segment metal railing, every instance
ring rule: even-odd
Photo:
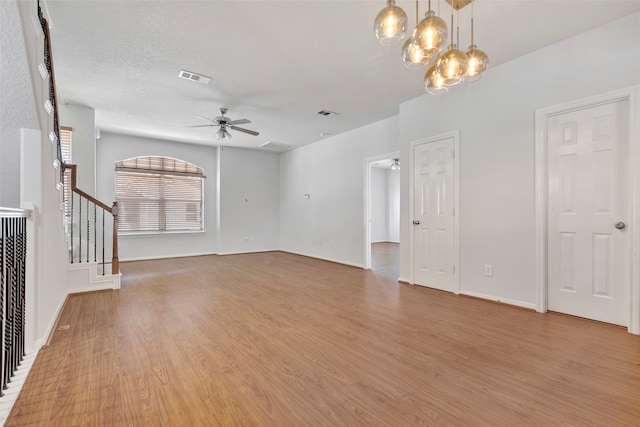
[[[0,396],[4,396],[4,391],[25,355],[25,282],[26,260],[27,228],[26,219],[30,216],[31,212],[27,210],[18,209],[0,208],[0,329],[2,333],[0,351],[1,355],[0,378]]]

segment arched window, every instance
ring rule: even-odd
[[[122,232],[151,232],[196,231],[204,230],[203,210],[204,206],[204,172],[202,168],[178,159],[154,156],[144,156],[115,162],[115,198],[119,205],[118,230]]]

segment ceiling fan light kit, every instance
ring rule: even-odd
[[[232,138],[232,135],[225,129],[221,127],[216,133],[216,138],[217,140],[230,139]]]
[[[418,23],[418,0],[416,0],[416,26],[402,46],[401,51],[401,58],[405,66],[410,69],[415,69],[432,64],[424,76],[424,84],[427,92],[434,95],[446,92],[450,87],[463,82],[472,82],[478,80],[489,65],[489,56],[483,51],[478,49],[474,41],[474,29],[473,6],[474,0],[445,0],[451,7],[451,39],[447,52],[441,53],[448,40],[448,31],[446,22],[431,9],[431,0],[428,0],[428,9],[423,19]],[[406,28],[401,32],[402,25],[406,26],[406,14],[402,9],[395,5],[395,1],[389,0],[385,8],[380,11],[374,22],[374,28],[375,36],[381,44],[387,45],[402,40],[406,34]],[[471,44],[466,53],[458,49],[458,40],[454,41],[454,10],[457,11],[472,3],[470,31],[471,35]]]

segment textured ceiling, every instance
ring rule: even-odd
[[[228,107],[230,119],[249,118],[253,123],[242,126],[262,133],[256,137],[235,132],[233,139],[225,144],[254,148],[268,141],[299,146],[322,139],[321,134],[337,134],[397,114],[399,103],[424,94],[422,83],[424,70],[409,71],[400,63],[399,46],[381,46],[374,38],[371,23],[385,1],[293,1],[71,1],[47,0],[46,5],[51,21],[57,83],[63,102],[82,104],[96,109],[96,126],[106,130],[205,144],[216,144],[214,128],[189,128],[185,126],[207,123],[196,115],[214,117],[219,107]],[[640,10],[640,1],[601,1],[553,0],[515,1],[478,0],[475,5],[476,43],[490,55],[492,67],[594,27]],[[181,68],[212,77],[213,81],[207,86],[177,78]],[[461,11],[461,46],[466,49],[469,43],[468,25],[470,6]],[[415,2],[398,1],[414,22]],[[341,113],[332,117],[318,116],[321,108]],[[443,0],[440,6],[444,16],[450,12]],[[420,15],[425,14],[426,2],[420,1]]]
[[[28,96],[32,91],[24,39],[22,33],[20,17],[17,2],[0,1],[0,68],[0,206],[11,207],[20,207],[20,186],[18,180],[20,173],[20,128],[39,129],[39,124],[37,119],[35,102],[33,96]]]

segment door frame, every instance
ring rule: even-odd
[[[629,205],[630,218],[631,258],[629,292],[629,319],[628,332],[640,336],[640,174],[640,142],[637,138],[640,134],[637,100],[640,94],[640,85],[639,85],[535,110],[535,273],[536,295],[536,311],[543,313],[548,310],[548,268],[547,264],[548,244],[547,234],[548,230],[547,217],[548,213],[547,120],[551,116],[592,107],[602,104],[626,100],[629,102],[629,132],[628,136],[629,178],[629,188],[630,192]]]
[[[363,203],[364,207],[364,269],[371,269],[371,199],[372,201],[371,193],[372,189],[371,180],[371,170],[373,163],[383,160],[396,158],[400,158],[400,151],[395,151],[393,152],[374,156],[365,158],[363,163],[364,179],[363,177],[364,189],[363,193],[364,199]]]
[[[459,273],[460,261],[459,253],[460,205],[460,130],[450,132],[441,134],[427,138],[409,142],[409,231],[409,263],[410,267],[409,276],[410,284],[415,285],[415,238],[413,229],[414,197],[414,172],[414,151],[416,146],[423,144],[438,142],[446,139],[453,138],[454,160],[454,189],[455,193],[454,202],[454,265],[454,281],[453,292],[456,295],[460,293]]]

